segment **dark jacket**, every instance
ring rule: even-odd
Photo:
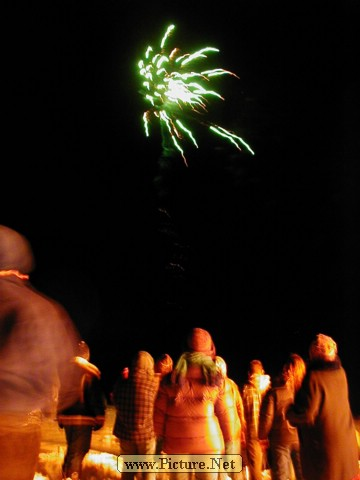
[[[75,357],[73,367],[76,372],[77,377],[78,397],[77,401],[67,408],[58,411],[57,419],[60,427],[68,425],[87,425],[91,426],[96,430],[104,426],[106,406],[106,401],[100,378],[100,373],[96,366],[80,357]],[[62,390],[60,387],[59,398],[61,402]]]
[[[261,405],[258,432],[258,436],[260,440],[264,440],[269,439],[270,443],[286,445],[299,443],[297,428],[292,426],[286,418],[286,414],[287,410],[294,400],[294,396],[292,390],[285,385],[272,387],[265,395]]]
[[[309,366],[301,387],[296,396],[294,404],[288,410],[287,417],[291,424],[298,427],[300,444],[301,461],[304,477],[308,480],[351,480],[359,473],[358,456],[358,450],[355,426],[349,403],[347,376],[338,358],[334,361],[313,361]]]

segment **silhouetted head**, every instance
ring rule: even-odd
[[[263,394],[270,388],[271,384],[271,380],[269,375],[265,373],[263,365],[261,361],[257,359],[253,359],[255,360],[250,361],[249,365],[248,376],[251,383],[256,386],[256,388]]]
[[[285,383],[290,382],[292,387],[295,392],[299,389],[302,383],[304,377],[306,373],[306,366],[305,362],[301,356],[295,353],[291,353],[288,359],[283,368],[282,376]]]
[[[257,359],[253,359],[255,360],[251,360],[249,364],[249,369],[248,371],[249,375],[257,374],[262,375],[264,374],[264,370],[263,365],[261,361]]]
[[[133,371],[134,372],[137,370],[145,370],[154,373],[154,360],[151,354],[146,351],[138,351],[133,358],[130,370],[130,375]]]
[[[155,363],[155,373],[159,373],[163,376],[168,374],[169,373],[173,370],[173,361],[169,354],[165,353],[158,357]]]
[[[23,235],[12,229],[3,225],[0,225],[0,270],[17,270],[22,273],[26,274],[31,272],[35,266],[35,261],[32,249],[30,244],[26,238]]]
[[[317,334],[315,340],[311,343],[309,351],[309,355],[311,360],[320,359],[327,361],[331,361],[336,359],[337,353],[337,345],[335,341],[330,337],[323,334]]]

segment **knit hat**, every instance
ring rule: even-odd
[[[309,351],[310,357],[314,359],[334,360],[337,354],[337,345],[335,341],[330,337],[323,334],[318,334],[313,342],[311,343]]]
[[[216,354],[216,350],[211,336],[209,332],[201,328],[193,328],[190,333],[187,340],[188,347],[191,352],[197,352],[202,353],[215,359]]]

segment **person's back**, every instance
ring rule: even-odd
[[[82,465],[84,457],[89,451],[91,446],[92,432],[98,430],[103,427],[105,419],[106,405],[106,400],[103,388],[101,382],[101,374],[98,368],[94,364],[89,362],[90,358],[90,351],[85,341],[79,341],[77,355],[73,358],[72,362],[74,378],[77,378],[76,387],[80,393],[79,398],[72,404],[65,408],[58,407],[57,418],[59,426],[65,430],[67,449],[65,454],[62,468],[65,478],[82,478]],[[59,391],[59,403],[62,404],[62,399],[66,385],[62,384]]]
[[[185,361],[187,365],[186,377],[175,383],[162,383],[155,404],[155,414],[154,419],[157,436],[163,438],[163,450],[168,454],[177,454],[188,453],[192,454],[217,453],[223,453],[225,448],[222,432],[222,428],[227,422],[227,430],[232,430],[229,413],[228,414],[225,398],[220,396],[220,377],[219,384],[214,383],[204,384],[203,368],[207,368],[205,362],[199,363],[202,359],[194,354],[184,354],[180,357],[179,362]],[[214,369],[214,375],[216,375],[212,360],[208,362]],[[175,375],[178,370],[174,368]],[[213,432],[210,437],[209,431]]]
[[[217,355],[214,360],[218,370],[221,374],[223,378],[224,384],[223,388],[224,392],[223,394],[231,420],[230,422],[233,430],[231,434],[232,440],[225,444],[225,454],[232,454],[241,455],[241,448],[245,441],[244,435],[245,435],[246,426],[243,403],[240,391],[238,386],[234,380],[228,377],[227,370],[227,365],[224,359]],[[243,477],[242,472],[232,472],[228,475],[235,480],[241,480]]]
[[[171,375],[171,381],[161,383],[155,403],[154,424],[158,442],[158,451],[164,451],[167,455],[176,454],[183,455],[220,454],[225,453],[225,443],[231,441],[232,428],[231,420],[223,392],[223,380],[217,369],[214,361],[215,351],[211,337],[207,331],[197,328],[193,329],[188,341],[189,351],[183,353],[178,359]],[[217,473],[195,471],[195,478],[217,479]],[[191,477],[191,473],[170,473],[170,478]]]
[[[224,378],[224,393],[227,405],[233,418],[232,422],[234,429],[234,438],[239,439],[240,441],[240,451],[241,449],[241,444],[243,441],[243,436],[246,430],[246,424],[243,403],[240,391],[238,386],[234,380],[228,377]]]
[[[261,403],[264,395],[270,386],[270,376],[265,374],[263,366],[260,360],[255,359],[250,362],[249,366],[247,383],[244,385],[242,394],[246,424],[246,460],[249,470],[251,480],[262,480],[262,472],[264,464],[263,459],[263,451],[258,438],[258,427]]]
[[[65,399],[68,405],[75,400],[78,394],[71,387],[72,381],[71,370],[69,361],[73,356],[79,337],[77,330],[64,308],[59,304],[36,290],[29,281],[29,275],[34,267],[34,258],[29,242],[19,233],[5,226],[0,225],[0,388],[1,395],[0,410],[0,478],[15,478],[19,480],[32,480],[36,470],[41,438],[41,415],[50,413],[54,402],[54,386],[66,377],[70,387]]]
[[[351,480],[359,475],[358,450],[355,425],[349,402],[347,377],[337,353],[337,346],[333,339],[320,333],[311,344],[309,351],[309,362],[306,375],[300,388],[295,397],[294,403],[287,412],[287,418],[293,426],[297,427],[299,432],[301,460],[304,477],[308,480]]]
[[[236,443],[236,452],[227,452],[241,454],[241,443],[244,443],[244,437],[246,429],[246,425],[243,402],[239,387],[234,380],[228,377],[227,370],[227,365],[224,359],[220,356],[216,356],[215,363],[223,378],[224,382],[224,392],[225,400],[231,419],[231,424],[233,428],[232,436]]]
[[[118,379],[113,390],[113,400],[116,411],[116,415],[113,430],[113,434],[120,440],[120,455],[151,454],[155,453],[156,441],[154,429],[154,402],[158,391],[160,378],[155,374],[153,357],[147,351],[138,351],[133,359],[127,379]],[[129,480],[134,478],[135,472],[122,472],[122,476],[123,480]],[[143,476],[152,478],[153,474],[147,474]]]
[[[274,386],[265,394],[260,411],[258,435],[260,440],[266,440],[268,437],[270,441],[281,441],[285,443],[290,443],[298,440],[296,428],[292,427],[286,419],[285,417],[285,413],[290,404],[292,404],[294,397],[293,393],[285,384],[280,386]]]
[[[258,436],[260,441],[264,441],[269,440],[270,455],[271,461],[271,472],[273,480],[287,480],[291,476],[292,466],[296,480],[303,480],[300,458],[300,449],[297,429],[291,425],[286,418],[286,414],[287,410],[294,400],[295,392],[295,388],[300,385],[305,374],[306,366],[304,361],[298,354],[291,354],[288,360],[283,367],[281,375],[278,381],[265,395],[261,404],[258,431]]]

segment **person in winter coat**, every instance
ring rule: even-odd
[[[291,476],[292,468],[295,475],[295,480],[303,480],[300,458],[300,448],[297,428],[290,425],[286,417],[286,412],[290,404],[293,404],[295,393],[300,387],[306,371],[306,366],[305,362],[301,356],[297,354],[290,354],[289,358],[283,367],[279,380],[274,382],[272,387],[265,395],[261,405],[259,421],[258,434],[259,440],[269,440],[269,444],[271,463],[271,472],[272,480],[288,480]]]
[[[90,449],[92,436],[92,432],[98,430],[103,427],[105,419],[106,401],[101,382],[101,374],[98,368],[93,364],[89,362],[90,356],[90,351],[88,345],[83,341],[79,341],[77,354],[73,359],[73,368],[78,379],[77,386],[79,395],[77,401],[66,409],[58,409],[57,418],[60,428],[64,428],[66,437],[67,447],[62,467],[64,478],[78,479],[81,480],[83,459]],[[64,385],[60,385],[59,397],[60,403],[65,393],[63,389]]]
[[[214,361],[216,354],[215,347],[209,332],[200,328],[194,328],[190,333],[188,340],[188,351],[184,352],[179,358],[171,374],[171,379],[161,382],[158,394],[155,401],[154,418],[154,426],[157,439],[157,452],[164,452],[171,457],[172,454],[194,455],[207,454],[224,454],[226,442],[233,441],[231,419],[223,392],[223,384],[222,377],[218,371]],[[195,470],[195,478],[203,480],[216,480],[219,472],[211,472]],[[175,472],[169,471],[169,477],[177,479],[191,479],[191,473],[179,471]]]
[[[233,379],[229,378],[227,372],[227,365],[224,359],[220,356],[215,356],[215,363],[218,370],[222,375],[224,383],[224,394],[227,407],[231,417],[231,424],[233,428],[233,432],[232,434],[233,440],[229,442],[225,445],[225,453],[232,454],[241,455],[241,450],[242,446],[245,442],[246,421],[245,420],[243,402],[239,388]],[[228,476],[234,480],[239,480],[243,479],[243,472],[230,472]]]
[[[116,414],[113,433],[119,440],[120,444],[120,453],[122,456],[127,455],[151,455],[155,453],[156,442],[153,417],[154,413],[154,403],[159,388],[160,376],[155,374],[154,366],[155,362],[151,354],[146,351],[138,351],[132,360],[129,372],[129,377],[125,379],[120,376],[116,382],[113,391],[113,402],[116,410]],[[137,471],[122,471],[122,480],[134,480]],[[147,480],[156,476],[151,472],[144,472],[143,478]]]
[[[0,224],[0,479],[33,480],[37,466],[41,443],[41,425],[43,417],[49,415],[55,408],[54,387],[66,377],[69,388],[66,397],[67,406],[76,398],[72,386],[72,371],[69,360],[74,356],[75,349],[80,337],[69,315],[61,305],[37,290],[30,282],[30,274],[35,268],[34,255],[29,241],[21,234],[9,227]]]
[[[286,417],[292,425],[298,428],[300,444],[300,452],[303,475],[305,480],[351,480],[359,475],[358,451],[355,425],[349,402],[348,386],[347,377],[337,353],[337,343],[330,337],[319,333],[309,347],[309,362],[306,375],[292,405],[288,409]]]

